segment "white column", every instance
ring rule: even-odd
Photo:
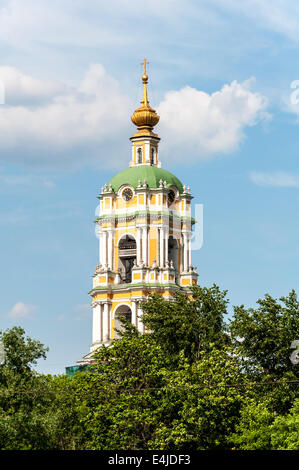
[[[147,238],[147,255],[148,267],[150,263],[150,237],[149,235],[150,227],[148,227]]]
[[[188,237],[188,270],[190,270],[191,262],[191,235],[189,232]]]
[[[93,307],[93,319],[92,338],[92,344],[97,343],[101,341],[101,304],[98,304]]]
[[[136,262],[138,267],[141,261],[141,228],[139,227],[137,227],[137,248],[136,246],[137,254],[137,258]]]
[[[137,317],[138,315],[137,322],[137,328],[140,333],[144,333],[144,326],[141,320],[142,316],[142,310],[139,306],[139,304],[137,304],[138,308],[137,306]]]
[[[164,267],[164,230],[161,226],[160,231],[160,267]]]
[[[99,263],[103,262],[102,261],[102,236],[101,232],[98,232],[99,236]]]
[[[103,234],[101,231],[99,234],[99,246],[100,262],[102,264],[104,264],[103,249]]]
[[[145,265],[148,265],[148,262],[147,257],[148,259],[147,252],[147,245],[148,247],[147,238],[147,227],[145,227],[141,230],[143,230],[142,237],[142,245],[143,251],[142,258]]]
[[[169,232],[167,229],[165,232],[165,262],[166,266],[169,260],[168,255],[168,250],[169,236]]]
[[[108,233],[108,259],[107,263],[109,268],[112,270],[113,270],[113,233],[114,232],[110,231]]]
[[[144,148],[145,150],[145,163],[149,163],[150,161],[150,143],[148,140],[145,144]]]
[[[184,240],[183,244],[184,256],[183,261],[183,268],[184,272],[187,272],[188,268],[188,243],[187,234],[185,233],[183,233],[183,240]]]
[[[180,264],[179,269],[181,273],[183,270],[183,237],[181,233],[180,238],[180,242],[179,246],[180,254]]]
[[[108,303],[104,303],[103,312],[103,341],[105,342],[109,340],[110,336],[110,328],[109,309],[109,305]]]
[[[100,341],[103,342],[103,306],[104,305],[100,304]]]
[[[136,301],[132,301],[132,323],[136,328],[137,326],[137,303]]]
[[[107,247],[107,233],[105,230],[102,234],[102,253],[103,259],[102,263],[104,266],[108,264]]]
[[[157,228],[157,245],[156,262],[157,266],[160,266],[160,228]]]

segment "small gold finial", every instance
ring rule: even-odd
[[[143,95],[141,105],[138,109],[137,108],[131,118],[132,122],[137,126],[138,130],[138,134],[145,134],[157,136],[151,132],[153,128],[159,121],[159,116],[156,114],[155,110],[150,107],[147,94],[147,87],[148,77],[146,69],[146,65],[149,64],[145,58],[142,63],[140,64],[144,66],[144,72],[142,76],[143,88]]]

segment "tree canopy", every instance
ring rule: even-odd
[[[148,301],[143,303],[142,307],[144,312],[142,320],[146,328],[150,330],[153,337],[157,343],[161,345],[166,356],[175,362],[180,352],[184,351],[185,357],[191,362],[195,361],[202,350],[209,350],[212,343],[215,348],[220,348],[229,343],[229,337],[227,333],[224,318],[227,313],[227,309],[228,299],[226,299],[227,291],[221,291],[218,286],[214,285],[210,288],[195,286],[192,289],[192,297],[179,292],[174,295],[173,301],[166,300],[161,296],[156,294],[151,296]]]
[[[120,338],[98,349],[94,356],[95,362],[87,371],[78,372],[72,377],[37,374],[33,368],[38,360],[46,357],[47,348],[37,340],[26,337],[23,329],[18,326],[0,334],[4,346],[5,360],[0,367],[0,449],[9,449],[172,450],[277,450],[283,449],[298,450],[299,434],[298,364],[290,359],[292,353],[291,344],[299,338],[298,301],[295,291],[277,301],[267,294],[264,299],[259,299],[255,309],[236,305],[232,318],[227,319],[227,292],[214,285],[209,288],[197,286],[192,289],[192,296],[177,293],[172,301],[165,301],[160,295],[153,295],[143,305],[146,334],[141,335],[134,326],[124,320],[119,331]]]

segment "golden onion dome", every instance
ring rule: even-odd
[[[141,107],[137,108],[131,117],[132,122],[137,126],[138,133],[133,135],[157,135],[152,133],[153,127],[158,123],[160,118],[154,109],[150,107],[147,94],[147,90],[148,76],[146,73],[146,66],[147,62],[144,58],[143,66],[144,64],[144,73],[142,77],[143,87],[143,97],[141,103]]]

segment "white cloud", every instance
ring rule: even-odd
[[[122,93],[117,80],[107,74],[103,66],[98,63],[90,66],[78,89],[57,85],[51,82],[33,79],[24,75],[14,68],[9,69],[6,78],[11,77],[13,85],[9,85],[15,100],[18,95],[21,104],[14,105],[7,101],[5,106],[0,106],[0,159],[25,162],[28,155],[28,164],[41,166],[45,163],[54,165],[65,164],[66,159],[72,166],[88,164],[92,159],[96,160],[95,149],[89,153],[89,146],[96,146],[99,151],[99,145],[115,141],[125,128],[129,127],[130,114],[132,107],[126,95]],[[32,104],[25,105],[24,100]],[[96,158],[100,160],[98,153]],[[35,105],[39,99],[40,103]]]
[[[68,168],[81,167],[88,164],[113,168],[120,164],[125,167],[130,158],[130,149],[128,144],[126,160],[124,159],[122,139],[126,143],[134,128],[129,118],[139,103],[131,103],[116,79],[109,75],[101,64],[92,64],[77,89],[50,81],[32,78],[11,67],[3,67],[9,91],[7,104],[0,107],[0,160],[37,167],[48,166],[52,167],[63,166]],[[250,79],[242,83],[236,81],[224,85],[221,90],[211,94],[187,86],[178,91],[169,91],[157,109],[161,119],[157,130],[162,138],[161,158],[184,159],[189,162],[211,158],[215,155],[234,151],[244,139],[246,126],[252,126],[269,115],[265,112],[267,99],[259,93],[250,90],[254,79]],[[13,96],[13,103],[9,103],[9,96]],[[51,182],[45,182],[45,186],[51,186]]]
[[[56,96],[47,105],[34,108],[22,106],[4,106],[0,111],[0,129],[1,145],[16,145],[19,138],[23,141],[29,140],[38,143],[46,143],[52,146],[69,146],[91,140],[99,142],[112,136],[118,129],[123,127],[125,118],[128,118],[128,98],[122,94],[116,81],[106,73],[105,69],[99,63],[90,67],[78,90]],[[52,92],[48,93],[49,99]]]
[[[244,131],[246,126],[253,126],[261,120],[270,117],[265,111],[268,101],[260,93],[249,91],[254,79],[250,79],[242,83],[234,81],[230,84],[225,84],[221,90],[210,95],[204,92],[187,86],[178,91],[171,91],[167,93],[164,100],[157,108],[160,118],[160,134],[165,142],[166,152],[172,158],[183,158],[188,161],[206,159],[210,158],[216,154],[234,151],[244,139]]]
[[[251,172],[250,177],[251,181],[260,186],[288,187],[299,187],[299,175],[294,175],[290,173],[284,172]]]
[[[50,101],[57,96],[67,93],[67,87],[64,85],[52,80],[41,80],[30,76],[11,66],[0,66],[0,82],[4,85],[5,99],[5,103],[9,106],[18,105],[16,106],[27,105],[31,106],[40,104]]]
[[[22,302],[17,302],[8,313],[7,315],[10,319],[15,320],[22,320],[31,318],[33,312],[35,312],[37,308],[36,306],[28,304],[27,305]]]

